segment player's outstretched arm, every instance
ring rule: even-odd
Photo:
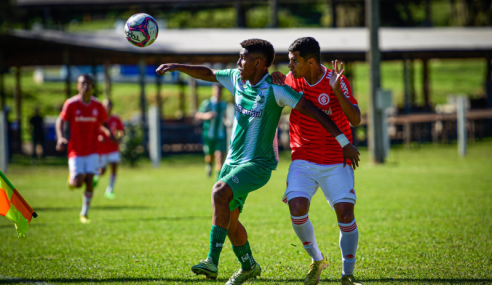
[[[156,73],[161,76],[168,72],[179,71],[187,74],[194,78],[203,80],[211,82],[218,82],[216,75],[215,70],[209,68],[205,66],[195,65],[189,65],[174,63],[168,63],[166,64],[162,64],[157,68]]]
[[[343,150],[344,164],[344,168],[346,164],[346,159],[349,159],[351,161],[354,171],[358,166],[359,156],[360,154],[356,148],[352,145],[336,124],[332,121],[330,117],[324,113],[318,108],[308,100],[302,97],[296,105],[295,110],[307,116],[316,120],[331,134],[335,137],[340,144]]]
[[[361,121],[361,114],[360,110],[357,105],[352,104],[349,100],[344,94],[340,87],[340,84],[344,70],[342,61],[341,65],[339,70],[338,64],[338,60],[334,60],[336,61],[332,61],[333,68],[332,75],[329,81],[329,83],[337,98],[344,113],[349,121],[351,125],[355,127],[359,125]]]

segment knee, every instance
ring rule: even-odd
[[[349,210],[345,211],[343,211],[339,216],[339,222],[342,223],[351,223],[354,219],[354,212]]]
[[[221,181],[219,181],[213,186],[212,193],[212,200],[214,204],[219,203],[219,204],[228,203],[232,200],[232,191],[228,186],[227,184]]]
[[[83,185],[84,181],[84,177],[83,175],[80,175],[76,176],[73,182],[74,182],[74,185],[73,186],[77,187],[81,187]]]
[[[289,201],[289,207],[291,215],[297,217],[306,215],[309,211],[310,202],[309,199],[302,197],[296,197],[298,198],[294,198]]]

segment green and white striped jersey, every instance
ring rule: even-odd
[[[288,86],[273,85],[270,74],[266,74],[256,85],[252,86],[249,81],[245,81],[241,80],[238,69],[230,69],[216,71],[216,79],[235,96],[235,112],[229,149],[225,163],[232,166],[237,166],[250,161],[258,162],[273,169],[277,167],[277,160],[274,153],[273,142],[283,107],[288,106],[295,108],[302,95],[293,90]]]

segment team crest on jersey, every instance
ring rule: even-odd
[[[265,96],[262,95],[264,94],[262,94],[258,95],[255,99],[255,102],[258,104],[263,104],[265,101]]]
[[[98,114],[98,110],[97,109],[93,109],[92,113],[94,115],[92,116],[97,116]]]
[[[318,102],[322,105],[325,105],[329,104],[330,100],[329,95],[325,94],[327,93],[323,93],[321,94],[320,94],[318,98]]]
[[[232,178],[233,182],[238,183],[239,183],[239,180],[237,176],[233,175],[232,174]]]
[[[80,110],[76,110],[76,115],[80,115],[81,111]]]

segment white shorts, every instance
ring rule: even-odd
[[[108,164],[113,163],[120,163],[121,159],[121,156],[119,151],[114,151],[116,152],[113,152],[105,154],[100,154],[99,157],[99,168],[102,168],[100,169],[107,167]]]
[[[92,174],[96,174],[99,166],[99,154],[92,154],[85,156],[78,156],[69,158],[69,162],[68,160],[70,174],[72,178],[76,177],[77,175]]]
[[[318,164],[303,160],[295,160],[290,164],[287,180],[287,188],[282,199],[285,204],[290,200],[297,197],[305,197],[310,201],[317,191],[320,186],[328,203],[333,208],[336,203],[342,202],[346,202],[355,204],[356,200],[356,196],[354,188],[354,176],[353,169],[348,165],[343,168],[343,164],[325,165]]]

